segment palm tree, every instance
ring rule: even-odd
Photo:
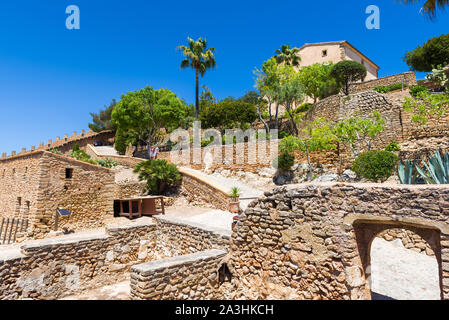
[[[280,50],[278,49],[275,51],[276,55],[275,57],[278,64],[285,63],[286,65],[290,65],[295,67],[299,66],[300,62],[301,62],[301,58],[299,54],[299,49],[295,47],[290,49],[290,45],[282,45]]]
[[[444,9],[445,6],[449,5],[449,0],[426,0],[424,4],[421,9],[425,15],[431,19],[434,19],[436,15],[437,8],[442,9]],[[417,2],[421,2],[421,0],[402,0],[400,1],[406,4],[412,4]]]
[[[182,51],[185,58],[181,64],[181,69],[190,67],[196,70],[196,75],[196,118],[198,121],[199,113],[199,74],[202,78],[207,70],[216,67],[215,55],[214,57],[215,48],[207,48],[207,43],[206,39],[200,38],[196,41],[188,37],[188,46],[178,46],[178,49]]]

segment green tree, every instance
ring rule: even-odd
[[[215,48],[207,48],[207,43],[206,39],[200,38],[196,41],[188,37],[188,46],[178,46],[178,49],[182,51],[185,58],[180,65],[182,69],[190,67],[194,69],[196,74],[196,102],[195,104],[196,110],[195,116],[197,120],[199,117],[199,76],[203,77],[207,70],[216,67],[215,55],[214,57]]]
[[[367,75],[367,71],[366,67],[359,63],[355,61],[349,60],[344,60],[334,65],[330,73],[331,77],[335,79],[339,85],[342,85],[343,92],[347,95],[349,94],[349,90],[350,84],[359,81],[363,81]]]
[[[131,142],[134,145],[139,142],[147,144],[148,149],[152,145],[157,134],[163,129],[170,133],[173,129],[178,128],[189,112],[187,106],[174,93],[167,89],[163,89],[155,90],[151,87],[147,86],[139,91],[131,92],[121,96],[121,100],[116,106],[112,114],[112,120],[117,127],[120,137],[125,139],[121,143],[126,145]]]
[[[306,154],[309,171],[308,180],[311,180],[313,175],[313,168],[310,159],[310,152],[334,149],[338,146],[335,143],[337,140],[328,122],[324,118],[320,118],[310,123],[303,129],[300,137],[288,136],[281,141],[279,146],[281,153],[289,154],[293,154],[296,150],[300,150]]]
[[[431,39],[430,39],[424,44],[411,51],[407,52],[403,58],[404,62],[409,65],[412,70],[422,72],[430,72],[439,65],[445,66],[449,64],[449,34],[445,34]]]
[[[275,52],[276,54],[275,58],[277,63],[280,64],[284,64],[289,65],[294,67],[298,67],[301,61],[301,58],[299,54],[299,49],[295,47],[290,49],[290,45],[283,45],[282,44],[281,49],[277,49]]]
[[[227,128],[232,128],[237,127],[241,128],[245,124],[249,124],[255,121],[257,117],[256,105],[249,103],[242,102],[240,101],[229,98],[214,104],[207,104],[200,114],[200,119],[204,128],[218,128],[222,131]]]
[[[386,122],[378,111],[374,111],[369,118],[362,118],[358,116],[354,116],[338,122],[333,126],[333,133],[340,142],[348,144],[353,153],[354,157],[357,157],[360,153],[363,147],[366,146],[367,150],[371,151],[372,142],[385,128],[385,124]]]
[[[442,9],[446,8],[444,7],[448,5],[449,5],[449,0],[425,0],[421,10],[425,15],[431,19],[434,19],[436,15],[437,9],[437,8]],[[401,0],[403,3],[408,4],[413,4],[419,2],[423,2],[423,0]]]
[[[330,74],[333,67],[333,63],[329,62],[330,63],[316,63],[309,66],[301,67],[299,71],[299,78],[300,82],[304,88],[305,94],[310,97],[314,99],[315,104],[318,98],[322,98],[329,95],[333,91],[338,94],[337,84],[335,80],[330,77]],[[332,90],[328,90],[333,87],[335,88]]]
[[[96,132],[100,132],[105,130],[109,130],[116,131],[116,127],[112,121],[111,118],[112,112],[117,103],[115,99],[113,99],[109,106],[104,106],[104,108],[102,111],[101,109],[99,113],[90,113],[90,114],[92,118],[92,123],[89,123],[89,127],[92,131]]]

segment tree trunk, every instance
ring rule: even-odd
[[[309,170],[307,177],[307,180],[310,181],[311,181],[313,177],[313,173],[312,166],[310,160],[309,150],[307,142],[305,143],[307,159]]]
[[[257,111],[259,118],[262,122],[265,128],[267,135],[268,135],[270,130],[269,127],[266,122],[263,118],[260,111],[260,103],[258,103],[257,107]]]
[[[196,113],[195,115],[197,121],[199,118],[199,71],[200,70],[196,69],[196,106]]]

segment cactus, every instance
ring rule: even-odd
[[[423,160],[422,162],[424,167],[416,166],[417,171],[422,177],[427,184],[449,184],[449,153],[445,153],[442,158],[439,151],[436,151],[434,155],[429,157],[427,162]]]

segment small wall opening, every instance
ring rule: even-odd
[[[232,279],[232,275],[227,264],[225,263],[219,268],[218,272],[219,282],[220,285],[226,282],[230,282]]]
[[[68,179],[72,179],[73,177],[73,168],[66,168],[65,171],[65,178]]]

